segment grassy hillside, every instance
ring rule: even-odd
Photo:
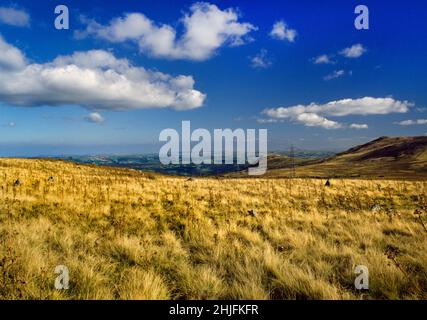
[[[427,299],[427,242],[426,181],[332,180],[330,187],[324,187],[324,180],[306,179],[219,179],[209,178],[191,179],[155,175],[129,170],[80,165],[58,161],[10,159],[0,159],[0,298],[43,299],[346,299]],[[361,292],[354,289],[355,265],[367,265],[370,273],[370,290]],[[61,292],[54,288],[56,265],[66,265],[70,271],[70,288]]]
[[[354,147],[346,151],[326,159],[297,164],[296,173],[296,177],[339,177],[343,178],[356,177],[366,178],[411,179],[427,179],[427,137],[422,136],[420,137],[382,137],[360,146]],[[275,164],[273,167],[269,166],[268,176],[280,177],[281,176],[290,176],[290,169],[286,166],[279,167]]]

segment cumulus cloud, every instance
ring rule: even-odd
[[[315,126],[322,127],[326,129],[333,129],[342,128],[343,124],[328,119],[325,117],[340,117],[352,115],[374,115],[394,113],[406,113],[413,104],[406,101],[401,101],[390,98],[381,98],[365,97],[357,99],[345,99],[333,101],[323,104],[311,103],[308,105],[297,105],[288,107],[284,107],[265,109],[262,113],[272,119],[289,119],[293,121],[305,124],[307,126]]]
[[[297,31],[288,27],[288,25],[282,20],[280,20],[275,23],[270,33],[270,36],[275,39],[282,40],[286,40],[290,42],[294,42],[297,35]]]
[[[343,70],[336,70],[334,71],[330,74],[326,75],[324,78],[325,81],[327,81],[331,80],[336,79],[345,75],[345,71]]]
[[[418,125],[422,125],[427,124],[427,119],[419,119],[415,120],[406,120],[399,122],[395,123],[403,126]]]
[[[180,75],[175,77],[167,74],[134,66],[127,59],[118,59],[112,53],[101,50],[93,50],[85,52],[77,52],[69,56],[60,56],[51,62],[42,64],[32,63],[27,63],[25,57],[20,50],[0,39],[0,47],[7,50],[0,50],[0,102],[18,106],[36,106],[47,105],[51,106],[70,105],[79,105],[88,109],[103,110],[101,109],[119,110],[153,108],[172,108],[178,110],[186,110],[201,107],[205,99],[205,94],[194,89],[194,79],[190,76]]]
[[[4,7],[0,7],[0,24],[5,24],[18,27],[25,27],[29,26],[30,22],[30,18],[28,14],[24,11],[13,8]]]
[[[320,55],[312,59],[313,63],[316,64],[334,64],[335,62],[331,60],[330,56],[325,54],[321,55]]]
[[[105,120],[101,114],[97,112],[92,112],[94,113],[91,113],[84,118],[86,121],[94,123],[103,123]]]
[[[108,25],[102,25],[93,20],[83,19],[87,26],[85,30],[76,32],[75,37],[80,38],[92,36],[112,42],[134,41],[138,44],[140,52],[156,57],[172,59],[183,59],[201,61],[208,59],[214,55],[220,47],[227,45],[232,46],[242,45],[249,40],[248,34],[257,28],[251,24],[238,22],[239,16],[237,10],[230,8],[222,10],[215,5],[203,2],[197,2],[190,7],[190,12],[184,15],[180,21],[183,26],[183,33],[178,38],[176,29],[169,25],[156,23],[141,13],[130,13],[118,18],[113,19]]]
[[[355,44],[350,47],[346,48],[345,48],[339,51],[338,54],[343,56],[347,58],[357,58],[363,55],[367,50],[362,44]],[[336,56],[336,54],[323,54],[318,56],[311,59],[311,61],[315,64],[334,64],[337,62],[331,59]]]
[[[306,126],[311,127],[321,127],[327,129],[338,129],[342,127],[342,124],[339,123],[328,119],[324,117],[314,113],[302,113],[296,115],[294,120],[298,122],[302,123]]]
[[[273,109],[267,109],[267,114],[277,118],[286,118],[291,115],[306,112],[310,112],[332,116],[364,115],[399,113],[406,113],[413,104],[406,101],[400,101],[389,97],[385,98],[363,97],[365,98],[353,99],[343,99],[329,102],[325,104],[310,103],[309,105],[298,105],[284,108],[284,107]]]
[[[24,56],[20,50],[9,44],[5,41],[0,34],[0,70],[15,70],[24,68],[26,64],[26,60]]]
[[[357,58],[363,55],[366,51],[362,44],[355,44],[350,47],[344,49],[340,51],[340,54],[348,58]]]
[[[368,129],[368,125],[366,124],[358,124],[354,123],[350,125],[350,128],[357,129]]]
[[[256,69],[265,69],[271,67],[272,63],[272,62],[268,54],[267,50],[263,49],[260,52],[251,58],[251,66]]]

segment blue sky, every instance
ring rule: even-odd
[[[190,1],[66,1],[70,15],[70,30],[57,30],[54,26],[56,1],[5,1],[0,4],[0,97],[0,156],[72,153],[133,153],[158,152],[158,134],[165,128],[180,128],[182,120],[191,120],[192,128],[268,128],[269,150],[288,149],[291,143],[302,149],[339,150],[382,136],[423,135],[427,134],[427,7],[419,1],[291,1],[213,1],[201,3]],[[369,30],[356,30],[354,26],[354,7],[363,3],[369,7]]]

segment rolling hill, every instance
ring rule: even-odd
[[[346,178],[351,177],[355,178],[359,177],[368,178],[389,178],[422,179],[427,178],[427,137],[421,136],[417,137],[381,137],[362,145],[357,146],[328,158],[304,163],[296,166],[296,177],[341,177]],[[277,168],[276,161],[274,167],[268,171],[267,176],[289,176],[291,172],[289,166],[285,166],[281,168]]]

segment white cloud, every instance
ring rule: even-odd
[[[306,126],[311,127],[321,127],[327,129],[337,129],[342,127],[343,126],[339,123],[331,120],[326,119],[326,118],[314,113],[303,113],[296,115],[294,120],[298,122],[302,123]]]
[[[0,70],[15,70],[24,68],[26,64],[26,60],[24,56],[20,50],[9,44],[5,41],[0,34]]]
[[[323,54],[324,55],[320,55],[315,58],[312,59],[314,64],[334,64],[335,62],[331,60],[331,59],[329,55]]]
[[[263,49],[260,52],[253,57],[251,59],[251,65],[253,68],[260,69],[265,69],[271,67],[272,63],[272,62],[268,54],[267,50]]]
[[[427,124],[427,119],[419,119],[415,120],[406,120],[399,122],[395,123],[403,126],[416,125],[422,125]]]
[[[13,8],[4,7],[0,7],[0,24],[5,24],[13,26],[21,27],[25,27],[29,26],[30,22],[30,18],[28,14],[24,11]]]
[[[344,49],[340,51],[340,54],[348,58],[357,58],[363,55],[366,51],[362,44],[355,44],[350,47]]]
[[[270,33],[270,36],[275,39],[282,40],[286,40],[290,42],[294,42],[297,35],[297,31],[288,27],[286,23],[282,20],[280,20],[275,23]]]
[[[326,75],[324,78],[325,81],[327,81],[335,79],[341,77],[345,75],[345,71],[343,70],[336,70],[330,74]]]
[[[365,97],[357,99],[345,99],[329,102],[325,104],[310,103],[309,105],[297,105],[288,107],[284,107],[265,109],[262,113],[272,119],[289,119],[292,121],[303,123],[307,126],[319,126],[328,129],[334,129],[343,127],[343,125],[334,121],[329,120],[325,117],[329,116],[336,117],[341,117],[351,115],[373,115],[395,113],[406,113],[413,104],[406,101],[401,101],[390,98],[381,98]]]
[[[178,38],[176,28],[165,24],[161,25],[156,23],[140,13],[133,13],[127,14],[123,17],[113,19],[106,27],[92,20],[85,20],[87,27],[85,31],[76,32],[76,37],[81,38],[90,35],[112,42],[122,42],[130,40],[138,43],[140,52],[156,57],[172,59],[183,59],[200,61],[208,59],[214,55],[221,46],[238,46],[248,41],[248,34],[257,28],[249,23],[242,23],[238,21],[239,17],[237,11],[231,8],[222,10],[215,5],[203,2],[197,2],[190,7],[190,13],[185,14],[180,21],[184,29],[183,34]]]
[[[103,123],[105,120],[101,114],[97,112],[92,112],[94,113],[91,113],[85,117],[85,120],[89,122],[98,123]]]
[[[172,108],[178,110],[187,110],[202,106],[206,95],[194,89],[194,79],[190,76],[179,75],[175,77],[167,74],[134,66],[125,59],[117,59],[112,53],[101,50],[95,50],[84,52],[77,52],[69,56],[60,56],[51,62],[42,64],[33,63],[29,65],[20,50],[8,44],[0,38],[0,47],[8,50],[0,50],[0,101],[8,104],[20,106],[34,106],[47,105],[51,106],[70,105],[79,105],[88,109],[100,110],[104,109],[119,110],[153,108]]]
[[[308,112],[332,116],[363,115],[398,113],[406,113],[413,104],[406,101],[401,101],[390,98],[383,98],[363,97],[365,98],[353,99],[343,99],[329,102],[325,104],[310,103],[309,105],[298,105],[284,108],[284,107],[273,109],[266,109],[267,115],[278,118],[287,118],[293,115]]]
[[[355,44],[350,47],[343,49],[337,53],[341,55],[348,58],[357,58],[363,55],[367,50],[362,44]],[[311,59],[311,61],[315,64],[334,64],[337,62],[331,59],[331,58],[337,56],[334,54],[323,54],[318,56]]]
[[[354,123],[350,125],[350,128],[357,129],[368,129],[368,125],[366,124],[358,124]]]

